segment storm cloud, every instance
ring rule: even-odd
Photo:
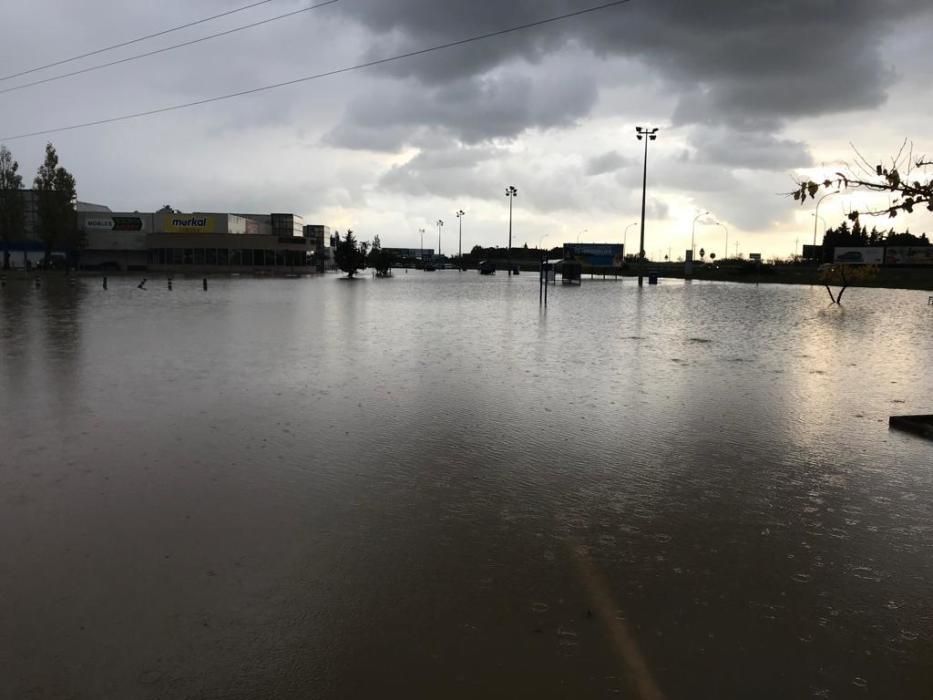
[[[929,0],[708,0],[632,0],[619,6],[418,56],[192,109],[51,135],[65,165],[77,175],[80,198],[124,209],[156,208],[165,203],[197,210],[289,209],[337,227],[351,225],[365,237],[368,226],[399,245],[414,245],[413,231],[446,212],[469,209],[469,233],[479,242],[499,240],[505,183],[520,188],[519,218],[528,228],[576,236],[580,227],[613,236],[640,214],[643,144],[633,137],[637,123],[661,127],[660,138],[649,147],[648,206],[652,236],[677,238],[698,208],[783,250],[801,225],[810,226],[808,214],[781,197],[797,171],[846,157],[850,141],[881,157],[906,136],[923,137],[929,109],[921,67],[933,57],[927,38],[933,29]],[[342,0],[330,6],[230,36],[0,97],[0,134],[14,134],[147,110],[290,80],[465,39],[591,7],[599,0]],[[42,3],[10,3],[2,11],[6,40],[0,44],[3,74],[236,7],[234,0],[114,5],[110,0],[47,0]],[[99,57],[106,61],[306,7],[308,0],[277,0],[262,7]],[[45,137],[8,143],[28,176],[38,165]],[[96,58],[69,64],[68,69],[90,65]]]

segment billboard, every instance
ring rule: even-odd
[[[884,257],[884,249],[879,247],[836,247],[834,250],[834,263],[843,264],[864,264],[879,265],[883,263]]]
[[[574,243],[565,243],[564,248],[564,255],[585,265],[597,267],[620,267],[624,262],[624,248],[622,244]]]
[[[803,244],[802,257],[808,260],[822,260],[823,254],[822,245],[813,245]]]
[[[80,215],[79,222],[79,227],[86,232],[103,231],[137,232],[146,231],[151,227],[150,215],[133,214],[89,213]]]
[[[166,233],[226,233],[225,223],[221,224],[217,215],[197,214],[164,213],[159,215],[159,231]]]
[[[933,265],[933,246],[921,246],[919,247],[887,247],[885,250],[885,263],[889,265]]]

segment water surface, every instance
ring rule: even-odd
[[[268,279],[184,280],[138,290],[132,278],[32,286],[10,282],[0,294],[0,698],[410,697],[927,698],[933,694],[933,469],[933,444],[887,429],[890,414],[933,412],[933,313],[923,292],[851,289],[840,310],[819,287],[670,282],[638,290],[632,280],[551,289],[548,311],[539,310],[536,278],[412,272],[390,280]]]

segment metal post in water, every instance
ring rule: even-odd
[[[208,283],[207,278],[203,278],[203,290],[206,291],[208,290]]]
[[[539,273],[539,305],[543,304],[543,288],[546,271],[545,266],[544,258],[542,257]]]
[[[102,282],[102,286],[104,290],[108,290],[108,278],[104,275]]]

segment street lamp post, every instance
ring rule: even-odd
[[[644,257],[644,247],[646,200],[647,167],[648,147],[648,142],[656,140],[659,129],[636,126],[637,139],[645,141],[644,158],[643,181],[643,191],[641,213],[641,223],[640,242],[638,255],[639,263],[639,271],[638,282],[639,286],[643,286],[642,264]]]
[[[580,242],[580,238],[583,234],[588,232],[588,229],[585,229],[578,233],[577,240],[576,242],[578,243]]]
[[[728,228],[722,223],[716,220],[715,224],[722,227],[725,232],[725,254],[723,260],[728,259],[728,232],[729,234]]]
[[[700,217],[710,214],[707,210],[699,213],[693,218],[691,237],[691,255],[695,257],[695,226],[697,221]]]
[[[424,256],[424,247],[423,240],[425,231],[424,227],[419,229],[421,239],[420,258],[423,264]]]
[[[463,271],[462,252],[462,220],[466,213],[461,208],[456,214],[458,219],[459,229],[458,255],[459,261],[458,259],[459,268],[461,272]]]
[[[821,202],[828,197],[839,193],[838,191],[834,191],[824,194],[817,202],[816,207],[814,215],[814,228],[813,245],[816,246],[817,236],[817,227],[819,216],[819,209]]]
[[[441,255],[441,230],[444,225],[444,221],[439,219],[436,223],[438,230],[438,259]]]
[[[512,250],[512,216],[513,200],[518,194],[517,189],[512,185],[506,187],[505,195],[509,200],[509,231],[507,256],[508,272],[510,277],[512,274],[511,252]]]
[[[628,255],[627,242],[627,234],[629,229],[633,226],[638,226],[639,222],[635,222],[631,223],[627,226],[624,231],[623,244],[623,256]]]

